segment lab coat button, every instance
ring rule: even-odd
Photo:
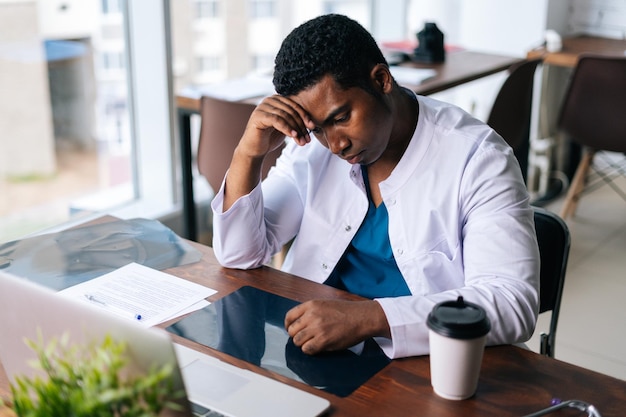
[[[348,226],[345,226],[345,231],[348,232],[351,230],[351,226],[350,225],[346,225]]]
[[[322,267],[325,271],[326,270],[328,269],[328,265],[324,263],[323,265],[322,263]]]
[[[403,253],[403,249],[398,249],[397,251],[398,255],[402,255]]]

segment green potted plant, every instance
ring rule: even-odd
[[[147,375],[133,376],[125,376],[126,350],[124,343],[120,343],[107,336],[101,343],[87,346],[69,345],[69,336],[65,335],[60,339],[53,339],[46,345],[41,335],[38,342],[27,340],[27,345],[36,352],[37,360],[31,365],[41,370],[46,377],[18,377],[11,386],[11,398],[3,403],[0,398],[0,417],[142,417],[157,416],[166,409],[181,410],[174,400],[185,394],[172,392],[172,364],[152,369]]]

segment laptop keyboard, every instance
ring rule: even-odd
[[[191,403],[191,407],[193,416],[200,417],[228,417],[223,414],[213,410],[211,410],[200,405],[195,403]]]

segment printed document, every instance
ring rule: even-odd
[[[146,327],[150,327],[195,310],[205,307],[210,303],[204,299],[217,292],[212,289],[136,263],[131,263],[116,270],[85,282],[68,288],[58,293],[66,296],[80,299],[97,307],[138,322]]]

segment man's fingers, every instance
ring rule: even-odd
[[[316,352],[319,350],[313,340],[317,334],[310,328],[310,324],[303,317],[307,309],[306,303],[297,306],[288,311],[285,318],[285,327],[294,344],[302,348],[305,353]]]
[[[306,327],[298,325],[298,320],[290,327],[290,335],[294,344],[295,345],[301,348],[303,352],[310,355],[320,353],[323,349],[323,345],[320,345],[320,341],[319,335],[312,331]]]
[[[285,97],[275,95],[267,98],[259,105],[258,109],[263,112],[270,122],[269,123],[276,129],[280,131],[285,135],[301,141],[304,140],[302,144],[307,143],[310,139],[308,127],[311,123],[305,111],[293,101]]]
[[[301,328],[301,324],[298,320],[302,315],[304,311],[301,303],[288,311],[285,316],[284,325],[290,336],[293,336]]]
[[[301,349],[305,354],[312,355],[316,354],[321,352],[322,350],[316,343],[316,339],[308,339],[306,342],[300,345],[296,344],[296,346],[300,346]],[[295,339],[294,342],[295,344]]]

